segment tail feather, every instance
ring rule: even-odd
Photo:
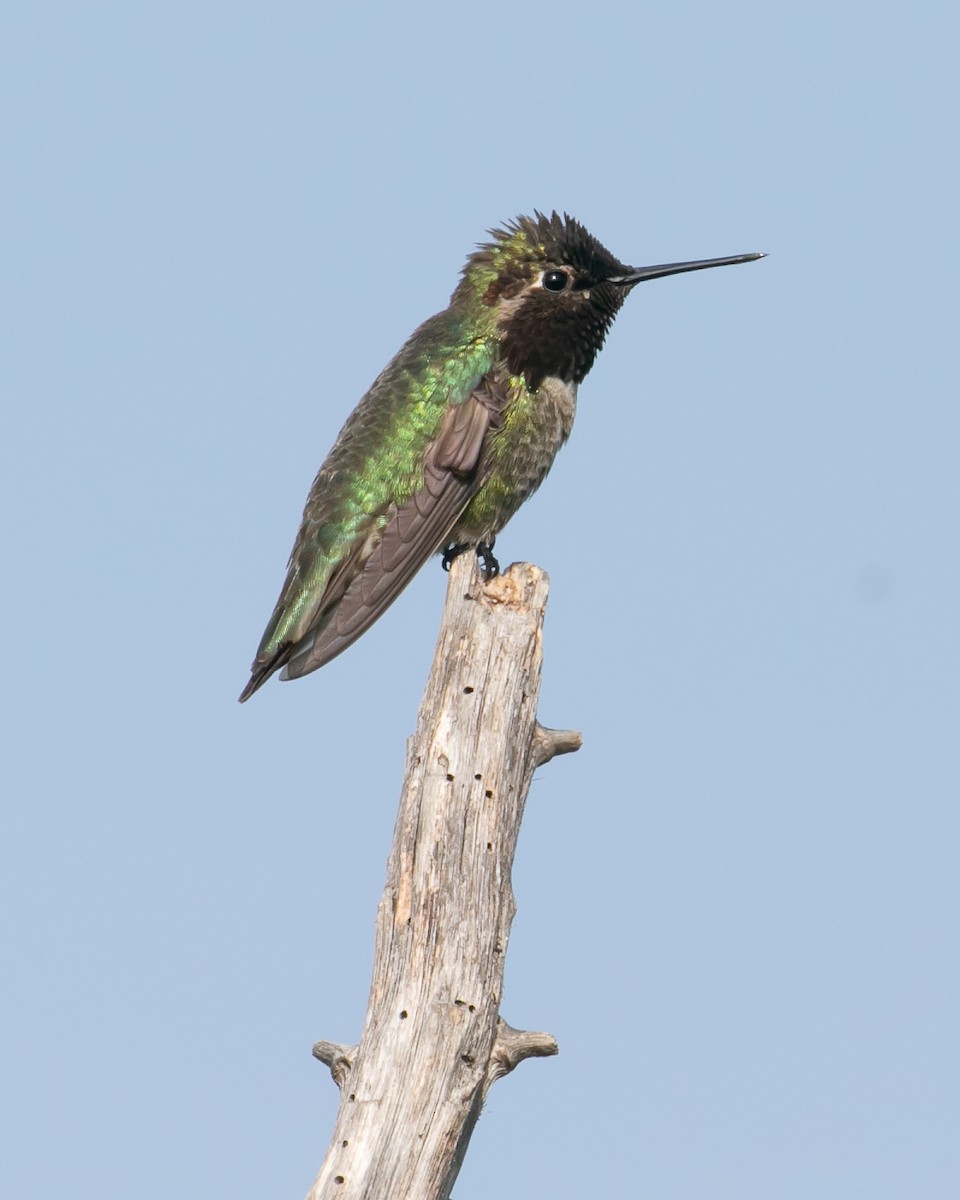
[[[286,663],[290,656],[293,646],[288,643],[281,646],[275,655],[263,663],[254,662],[251,668],[251,677],[238,698],[241,704],[252,696],[272,675]]]

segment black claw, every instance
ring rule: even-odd
[[[488,543],[484,542],[477,544],[475,548],[479,569],[487,581],[499,575],[500,569],[499,563],[493,553],[494,540]],[[460,555],[472,548],[470,544],[460,543],[452,543],[442,548],[441,566],[445,571],[449,571],[452,564]]]
[[[499,575],[500,569],[499,563],[493,553],[494,541],[492,540],[488,543],[481,543],[476,546],[476,553],[479,567],[484,577],[487,581]]]
[[[444,571],[449,571],[452,564],[459,556],[470,548],[468,544],[451,543],[443,548],[442,555],[441,564]]]

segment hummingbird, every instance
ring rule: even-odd
[[[352,644],[385,611],[427,559],[439,551],[445,569],[462,551],[473,550],[487,579],[499,571],[493,552],[496,534],[542,482],[571,431],[579,386],[589,371],[622,304],[637,283],[669,275],[756,260],[765,256],[757,253],[636,268],[618,261],[582,224],[567,215],[534,213],[490,231],[491,239],[469,256],[447,308],[422,324],[378,376],[345,423],[311,486],[282,589],[239,699],[244,702],[279,668],[283,679],[298,678],[324,665]]]

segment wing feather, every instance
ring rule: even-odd
[[[367,542],[351,564],[345,564],[339,579],[350,579],[340,595],[324,607],[309,631],[290,651],[281,678],[297,678],[318,668],[341,653],[380,617],[424,563],[441,546],[468,503],[486,478],[481,459],[483,443],[490,426],[498,424],[504,400],[486,381],[460,404],[449,408],[439,435],[428,451],[422,485],[409,500],[395,508],[378,534]],[[358,558],[363,564],[356,570]]]

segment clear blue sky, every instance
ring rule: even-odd
[[[493,1090],[455,1191],[456,1200],[604,1195],[680,1200],[953,1200],[960,1195],[958,892],[960,657],[956,4],[693,3],[325,5],[313,3],[35,3],[7,6],[0,31],[3,438],[0,442],[6,647],[0,890],[3,980],[0,1194],[29,1200],[67,1189],[79,1200],[300,1197],[321,1163],[338,1097],[309,1050],[314,1039],[358,1037],[404,752],[431,657],[446,579],[433,563],[367,637],[320,673],[236,705],[314,474],[348,411],[417,323],[445,304],[466,254],[489,226],[536,207],[571,211],[623,259],[639,264],[764,249],[766,262],[643,285],[630,299],[581,395],[577,425],[548,482],[499,539],[501,560],[534,560],[552,576],[541,720],[583,730],[584,750],[542,769],[533,787],[514,874],[518,903],[503,1012],[512,1024],[554,1032],[561,1056],[525,1065]]]

